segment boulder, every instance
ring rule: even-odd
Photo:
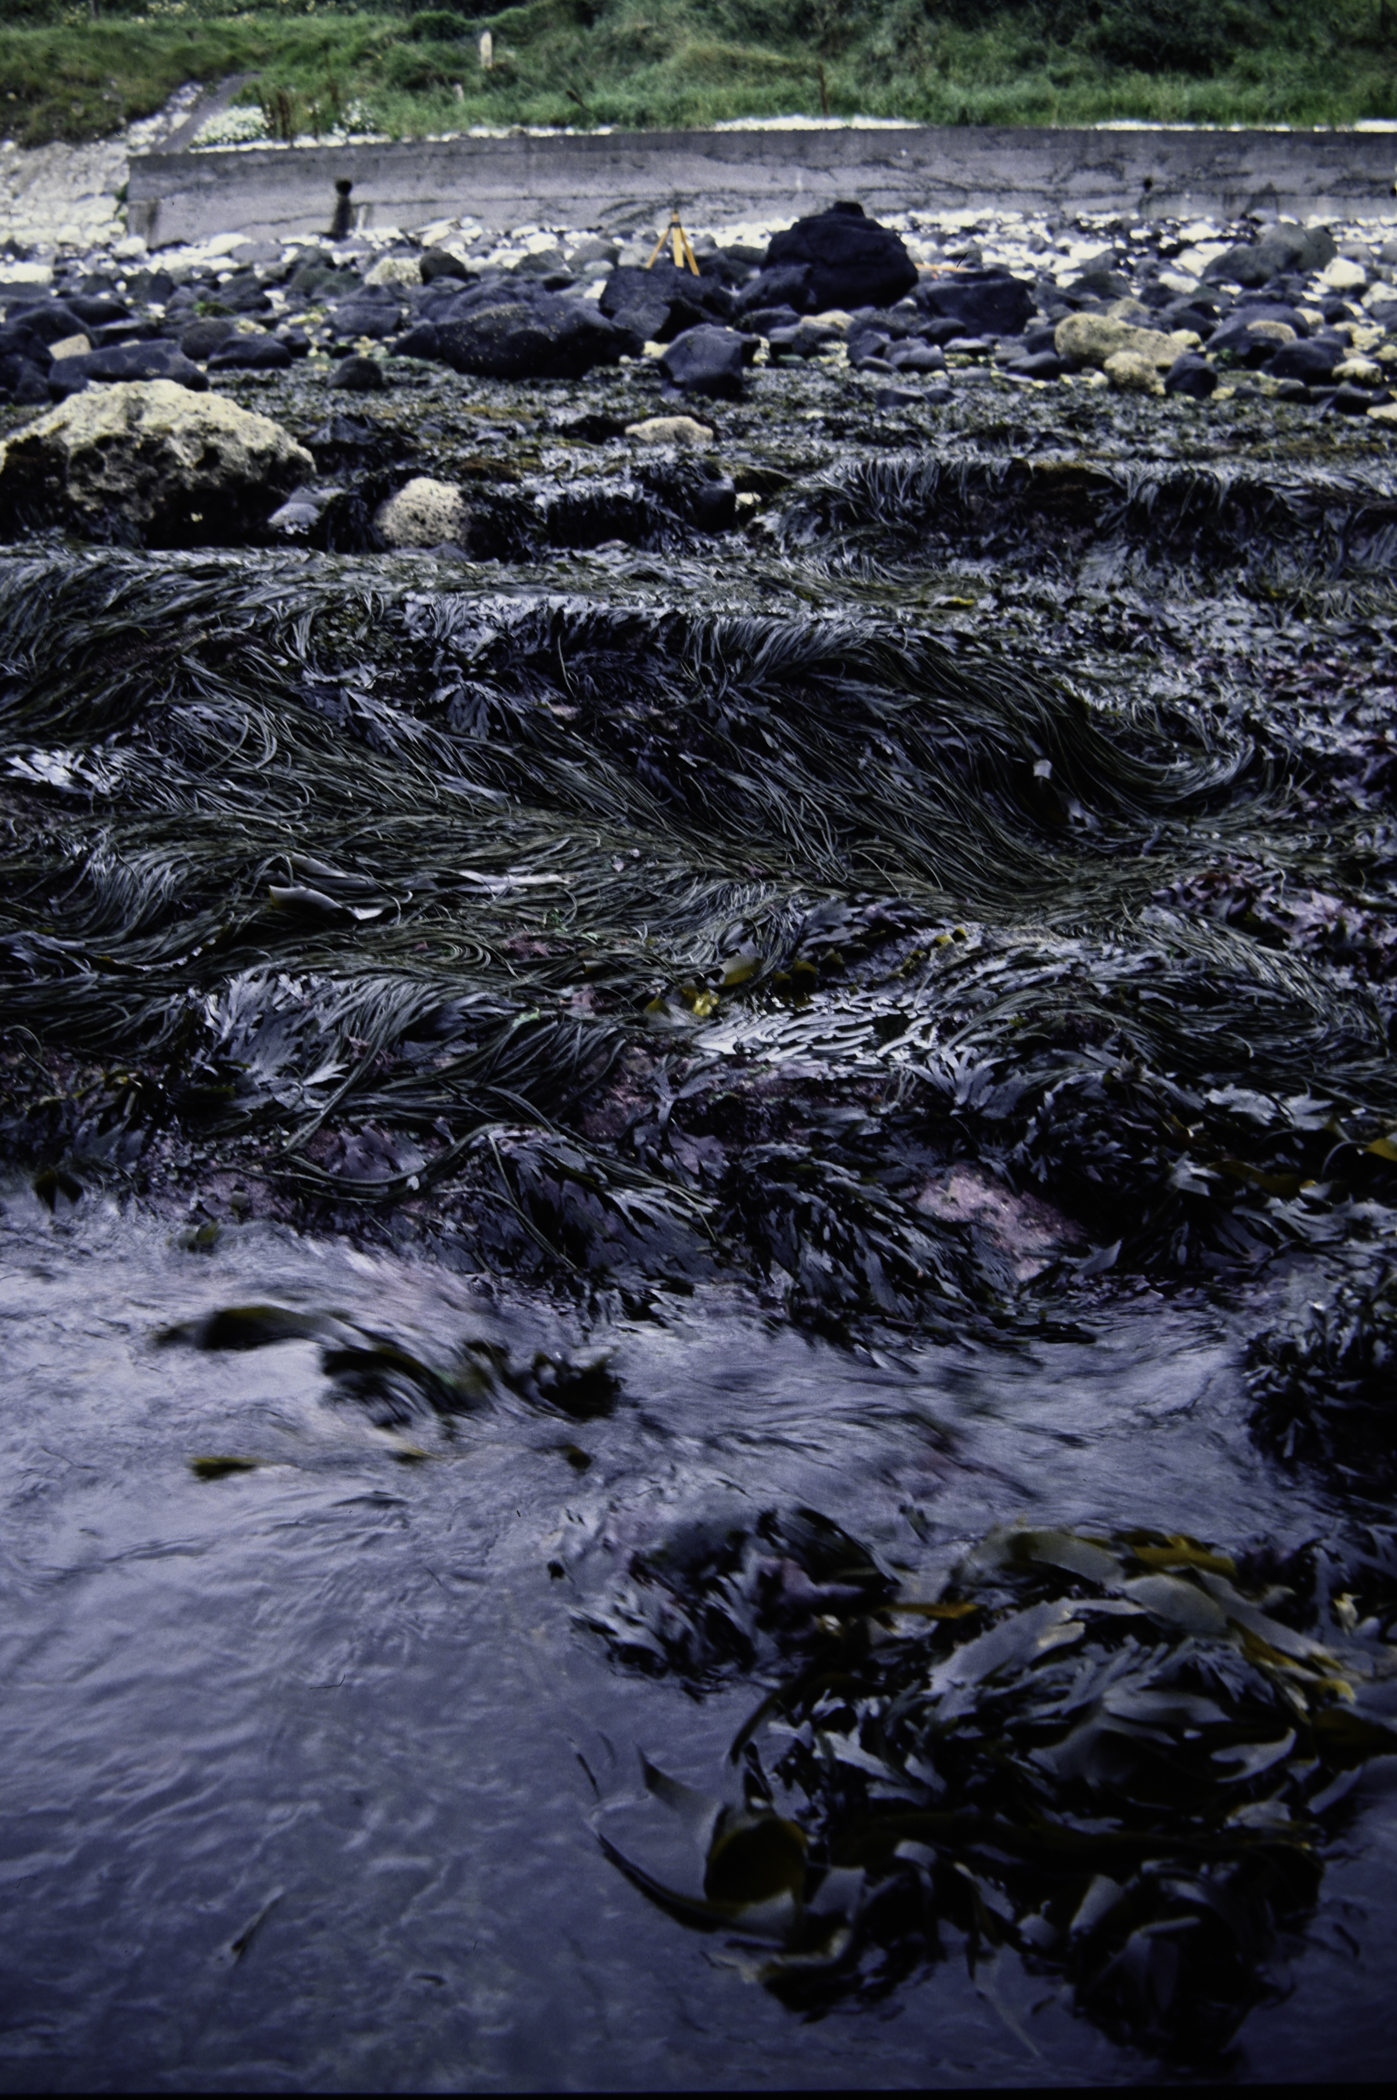
[[[1206,359],[1195,352],[1186,352],[1175,360],[1164,377],[1163,388],[1166,395],[1179,395],[1196,399],[1206,399],[1214,392],[1218,384],[1218,374]]]
[[[1343,359],[1334,366],[1332,378],[1341,384],[1351,384],[1371,388],[1382,386],[1388,378],[1383,367],[1374,360],[1355,354]]]
[[[1283,344],[1271,360],[1268,369],[1278,379],[1300,379],[1309,384],[1328,380],[1335,366],[1347,353],[1347,346],[1336,339],[1316,337]]]
[[[958,332],[967,336],[1012,335],[1022,331],[1036,309],[1032,286],[1005,273],[977,269],[919,283],[916,296],[918,308],[931,319],[957,323]]]
[[[1344,256],[1335,256],[1321,271],[1321,284],[1330,292],[1346,295],[1363,291],[1369,282],[1369,273],[1361,263]]]
[[[733,296],[717,277],[706,278],[659,260],[652,268],[622,267],[611,271],[598,302],[601,312],[637,339],[668,341],[685,329],[710,320],[727,321],[733,310]]]
[[[362,355],[351,355],[343,360],[330,375],[329,383],[333,388],[364,392],[382,390],[387,386],[387,380],[382,365],[373,358]]]
[[[840,202],[824,212],[805,217],[770,241],[763,269],[769,271],[779,266],[808,266],[809,274],[802,311],[817,311],[830,307],[888,306],[917,285],[917,271],[899,235],[866,217],[860,204]]]
[[[378,531],[389,547],[431,547],[458,540],[468,528],[469,518],[461,488],[426,476],[411,479],[399,492],[381,505],[374,520]]]
[[[206,391],[209,382],[198,366],[184,356],[177,342],[160,339],[152,341],[118,345],[54,361],[47,374],[50,396],[60,400],[84,389],[91,381],[126,382],[163,379],[194,391]]]
[[[703,450],[714,443],[715,434],[712,428],[688,416],[676,415],[649,418],[626,427],[625,435],[647,444],[671,444]]]
[[[702,325],[686,331],[671,342],[660,361],[668,382],[682,392],[731,399],[741,398],[742,374],[748,348],[747,340],[735,330],[717,325]]]
[[[1181,353],[1197,347],[1197,337],[1187,330],[1170,333],[1134,327],[1129,323],[1103,314],[1079,313],[1065,317],[1054,330],[1054,347],[1059,357],[1075,359],[1083,365],[1104,368],[1109,358],[1125,350],[1136,353],[1166,371]]]
[[[1292,222],[1281,222],[1270,228],[1257,244],[1238,246],[1215,258],[1204,270],[1204,281],[1240,283],[1244,288],[1260,287],[1276,277],[1292,273],[1303,276],[1324,268],[1337,255],[1333,237],[1326,226],[1303,228]]]
[[[473,273],[463,259],[442,248],[429,248],[422,254],[418,267],[421,282],[429,284],[440,278],[448,278],[466,282],[472,281]]]
[[[432,355],[460,373],[507,380],[579,378],[598,364],[616,364],[631,339],[587,302],[543,291],[524,299],[513,289],[505,289],[451,319],[434,322],[436,345],[434,352],[407,345],[422,335],[414,328],[398,347],[415,355]]]
[[[1258,366],[1266,362],[1283,344],[1297,340],[1297,331],[1287,323],[1276,320],[1243,319],[1231,319],[1213,332],[1209,340],[1210,353],[1228,355],[1243,363]]]
[[[337,305],[328,318],[336,342],[347,344],[363,339],[380,341],[397,334],[402,324],[402,307],[391,291],[382,289],[372,294],[366,291]]]
[[[413,253],[383,256],[368,272],[364,281],[367,287],[399,287],[408,288],[422,283],[421,259]]]
[[[1075,361],[1062,359],[1052,349],[1023,355],[1002,367],[1007,374],[1015,378],[1047,381],[1058,379],[1076,369]]]
[[[207,317],[194,321],[181,332],[178,342],[182,353],[195,362],[202,362],[235,333],[234,323],[227,318]]]
[[[0,513],[23,524],[58,523],[107,531],[114,512],[153,544],[225,540],[261,523],[275,500],[315,473],[315,460],[278,424],[212,392],[199,397],[180,384],[160,379],[149,383],[121,383],[80,393],[10,437],[0,449]]]
[[[30,405],[47,404],[50,399],[46,371],[18,354],[0,355],[0,398],[7,398],[16,405]]]
[[[737,295],[734,306],[734,315],[742,317],[744,327],[758,327],[760,314],[775,311],[790,311],[797,319],[812,306],[811,280],[813,272],[807,263],[784,265],[764,270]]]
[[[235,333],[209,355],[207,362],[209,372],[236,369],[275,370],[288,368],[293,360],[290,348],[273,335]]]
[[[1109,382],[1117,391],[1162,395],[1164,388],[1155,359],[1131,347],[1116,352],[1106,358],[1102,367]]]

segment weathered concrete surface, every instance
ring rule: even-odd
[[[1397,134],[1381,132],[1166,131],[921,127],[895,130],[677,132],[461,139],[432,143],[148,154],[131,162],[129,225],[156,246],[233,230],[264,237],[312,234],[328,228],[338,177],[350,178],[360,227],[412,226],[468,212],[496,230],[534,220],[555,226],[637,228],[675,201],[695,223],[797,214],[838,197],[857,196],[871,212],[917,209],[1137,209],[1150,215],[1236,214],[1263,207],[1294,216],[1375,217],[1392,213]]]

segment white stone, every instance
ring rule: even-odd
[[[114,244],[113,253],[116,258],[123,260],[135,260],[144,257],[147,253],[147,243],[141,236],[132,234],[124,237]]]
[[[427,477],[416,477],[394,496],[381,505],[374,520],[378,530],[390,547],[432,547],[457,538],[466,526],[468,513],[460,487]]]
[[[648,418],[626,428],[626,435],[648,444],[671,444],[704,450],[715,442],[715,433],[711,428],[688,416],[673,416]]]
[[[1368,283],[1368,273],[1363,266],[1346,257],[1336,255],[1319,274],[1319,282],[1337,293],[1359,289]]]
[[[414,286],[422,283],[420,260],[417,256],[391,255],[380,259],[367,274],[365,282],[370,286],[389,285]]]

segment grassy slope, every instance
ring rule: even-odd
[[[10,0],[0,39],[0,129],[25,144],[100,136],[158,108],[177,85],[256,69],[260,82],[243,99],[284,91],[301,131],[332,122],[333,107],[362,102],[381,128],[406,137],[478,123],[678,125],[820,107],[822,84],[831,110],[956,123],[1077,123],[1120,117],[1219,123],[1340,123],[1397,113],[1397,24],[1389,34],[1379,0],[984,0],[627,0],[542,0],[465,20],[477,0],[456,0],[456,13],[363,12],[301,0],[183,0],[96,0],[98,20],[70,0]],[[498,63],[482,73],[476,38],[490,27]]]

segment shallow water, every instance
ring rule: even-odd
[[[1290,1543],[1343,1520],[1257,1459],[1242,1426],[1232,1318],[1202,1309],[1140,1308],[1095,1345],[1039,1344],[1017,1354],[905,1349],[872,1361],[701,1303],[669,1331],[623,1322],[615,1332],[621,1404],[582,1433],[593,1464],[579,1477],[560,1454],[556,1424],[483,1417],[418,1464],[329,1392],[309,1343],[227,1358],[156,1346],[159,1329],[213,1306],[262,1298],[383,1321],[440,1357],[464,1336],[558,1343],[557,1326],[528,1304],[485,1300],[434,1268],[251,1225],[199,1256],[93,1200],[56,1225],[24,1188],[5,1190],[5,1838],[4,2079],[11,2086],[447,2088],[740,2087],[771,2075],[803,2085],[1132,2081],[1148,2061],[1111,2047],[1006,1953],[991,1976],[947,1964],[878,2015],[843,2012],[812,2026],[710,1964],[707,1942],[652,1910],[602,1859],[586,1819],[596,1796],[635,1790],[635,1746],[699,1782],[752,1699],[743,1686],[696,1704],[669,1686],[617,1676],[572,1616],[626,1553],[691,1515],[747,1517],[776,1501],[829,1507],[908,1569],[933,1565],[992,1521],[1043,1511],[1090,1527],[1140,1519],[1209,1537],[1255,1527]],[[1243,2078],[1316,2077],[1380,2075],[1391,2060],[1384,1979],[1397,1952],[1387,1891],[1397,1843],[1397,1805],[1376,1776],[1328,1871],[1287,2002],[1247,2021],[1234,2066]],[[188,1461],[209,1452],[259,1459],[257,1471],[200,1481]]]
[[[702,1691],[622,1671],[587,1620],[649,1550],[804,1505],[838,1522],[916,1592],[1007,1522],[1340,1550],[1386,1514],[1386,1488],[1276,1458],[1243,1382],[1247,1346],[1391,1254],[1393,624],[1385,562],[1387,459],[1266,406],[1108,405],[966,379],[955,407],[890,430],[854,379],[768,374],[720,418],[722,463],[762,504],[751,528],[710,537],[684,523],[685,462],[638,469],[613,431],[644,410],[644,374],[525,394],[444,378],[391,396],[379,434],[324,441],[351,486],[431,409],[440,471],[470,451],[501,556],[97,551],[49,539],[0,563],[7,845],[0,1319],[5,1358],[0,2077],[9,2087],[536,2088],[1134,2082],[1158,2075],[1155,2056],[1109,2039],[1007,1944],[810,2019],[722,1965],[726,1945],[657,1909],[603,1857],[593,1811],[641,1790],[638,1751],[703,1788],[772,1678],[755,1671]],[[1170,2075],[1354,2079],[1391,2069],[1393,1759],[1377,1757],[1325,1830],[1319,1903],[1284,1939],[1292,1990],[1249,2013],[1231,2053]],[[520,1365],[611,1350],[615,1407],[570,1413],[520,1379],[435,1407],[484,1344]],[[194,1346],[204,1316],[261,1303],[302,1315],[305,1334],[254,1349]],[[400,1363],[359,1388],[326,1370],[315,1318]],[[323,410],[301,376],[243,392],[305,433]]]

